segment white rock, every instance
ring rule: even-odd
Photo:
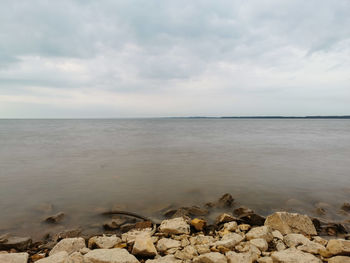
[[[86,247],[85,242],[86,241],[82,238],[67,238],[63,239],[53,247],[49,254],[50,256],[62,251],[66,251],[68,254],[72,254],[73,252],[77,252],[81,249]]]
[[[167,250],[171,248],[177,248],[181,246],[181,242],[179,241],[168,238],[163,238],[159,240],[157,244],[157,250],[161,252],[165,252]]]
[[[225,235],[224,235],[220,241],[215,242],[215,246],[222,246],[230,249],[234,247],[244,239],[245,238],[236,233],[230,233]]]
[[[46,258],[41,259],[35,262],[38,263],[68,263],[69,254],[65,251],[60,251],[62,252],[58,252]]]
[[[0,257],[0,263],[27,263],[29,255],[28,253],[6,253],[2,254],[1,252]]]
[[[92,250],[85,255],[84,256],[85,263],[139,263],[139,261],[125,249],[115,248],[111,249],[96,249]]]
[[[151,237],[149,236],[137,236],[134,243],[132,251],[132,254],[142,256],[155,256],[157,253],[157,251],[153,243],[153,241]]]
[[[255,227],[250,230],[246,235],[247,240],[255,239],[259,238],[263,238],[264,239],[268,242],[272,241],[273,237],[272,233],[272,229],[268,226],[262,226],[260,227]]]
[[[134,229],[122,234],[122,241],[127,243],[130,244],[134,243],[137,236],[147,236],[151,237],[152,233],[152,229],[150,228],[145,228],[147,229],[138,230]]]
[[[168,256],[161,257],[157,259],[149,260],[146,261],[146,263],[180,263],[183,261],[178,259],[177,259],[172,255],[166,255]]]
[[[294,248],[290,248],[285,250],[277,252],[273,252],[271,256],[273,260],[273,262],[286,263],[322,263],[322,261],[313,255],[308,253],[306,253]]]
[[[300,251],[307,252],[313,254],[319,254],[320,250],[325,250],[326,248],[322,245],[318,243],[311,241],[310,241],[305,244],[297,247],[297,249],[302,250]]]
[[[162,221],[160,226],[159,228],[160,232],[162,232],[168,234],[189,234],[190,232],[190,226],[182,217],[178,217],[178,218],[171,219]]]
[[[293,233],[301,233],[307,235],[318,235],[314,225],[311,220],[307,215],[303,215],[295,213],[281,212],[276,212],[266,218],[265,223],[266,226],[269,226],[275,230],[279,230],[283,235]]]
[[[303,235],[301,234],[289,234],[285,236],[284,235],[284,240],[283,240],[285,244],[289,247],[295,247],[299,245],[305,245],[309,243],[311,241]]]
[[[106,236],[104,235],[102,236],[95,236],[90,238],[88,242],[88,246],[89,248],[93,248],[94,247],[107,249],[112,248],[116,245],[121,243],[122,241],[120,238],[115,235],[110,236]]]
[[[224,224],[223,229],[225,229],[229,231],[236,231],[234,230],[238,229],[238,227],[237,222],[233,221],[232,222],[226,223]]]
[[[231,251],[230,251],[226,253],[226,254],[228,261],[228,263],[251,263],[255,262],[258,258],[258,256],[254,253],[248,252],[242,253],[238,253]]]
[[[258,248],[259,248],[260,252],[261,250],[262,252],[267,250],[268,248],[268,244],[265,239],[259,238],[257,239],[252,239],[249,241],[250,243]]]
[[[195,263],[227,263],[227,258],[223,255],[220,253],[216,252],[213,252],[209,253],[203,254],[199,256],[192,261]]]

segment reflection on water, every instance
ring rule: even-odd
[[[67,226],[90,224],[98,219],[93,216],[99,211],[116,206],[150,215],[160,207],[172,204],[200,204],[217,199],[222,193],[229,192],[234,196],[237,203],[250,207],[263,214],[282,209],[312,213],[315,209],[315,204],[319,202],[328,203],[327,216],[338,219],[345,217],[337,212],[342,203],[350,199],[349,163],[350,149],[350,120],[304,120],[162,119],[128,120],[0,120],[0,233],[10,229],[31,234],[44,226],[39,223],[45,215],[63,211],[68,215],[64,221]],[[48,209],[36,209],[47,204],[53,204],[52,210]]]

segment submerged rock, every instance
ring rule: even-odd
[[[2,250],[15,249],[19,251],[23,251],[27,249],[31,244],[32,243],[32,239],[29,237],[21,237],[11,236],[7,236],[5,239],[4,237],[2,242],[0,242],[0,250]]]
[[[317,235],[317,233],[314,225],[310,218],[306,215],[297,214],[297,213],[280,212],[276,212],[266,218],[265,225],[269,226],[275,230],[279,230],[283,235],[293,233],[301,233],[307,235]]]
[[[64,219],[65,214],[62,212],[60,212],[56,214],[48,217],[44,220],[47,223],[56,224],[60,222]]]

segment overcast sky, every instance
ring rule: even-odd
[[[124,0],[58,0],[1,0],[0,5],[0,118],[39,118],[116,117],[258,115],[350,115],[350,0],[344,0],[248,0],[203,0],[199,1],[179,0],[174,1],[160,0]]]

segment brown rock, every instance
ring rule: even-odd
[[[205,220],[196,218],[191,221],[191,225],[198,231],[202,231],[205,227],[207,223],[206,222]]]
[[[63,212],[60,212],[56,214],[46,218],[44,221],[48,223],[56,224],[62,221],[65,215]]]

